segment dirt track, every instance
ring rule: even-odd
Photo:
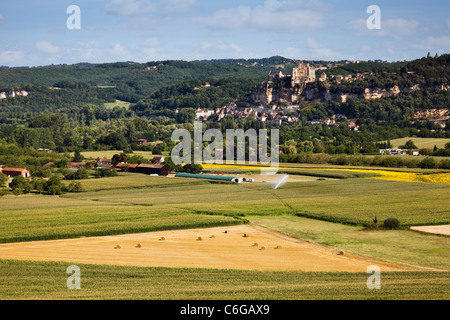
[[[62,261],[75,263],[144,266],[182,267],[232,269],[263,270],[331,271],[343,271],[366,272],[368,265],[377,265],[384,271],[409,270],[411,269],[347,254],[339,255],[337,251],[291,238],[260,227],[243,225],[241,226],[154,232],[113,236],[92,237],[63,240],[25,242],[0,245],[0,259],[10,259],[44,261]],[[142,247],[136,247],[139,242]],[[116,249],[117,244],[121,247]]]

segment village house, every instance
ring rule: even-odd
[[[2,165],[0,165],[0,172],[4,174],[9,177],[13,177],[21,175],[22,176],[26,178],[30,177],[30,173],[27,169],[21,168],[17,168],[5,167]]]
[[[68,162],[66,166],[68,167],[66,168],[73,169],[78,169],[85,166],[87,164],[84,162]]]
[[[137,142],[138,145],[141,145],[146,146],[150,144],[146,139],[138,139]]]
[[[354,122],[353,121],[349,121],[348,124],[348,128],[352,130],[357,131],[359,130],[359,126]]]
[[[408,154],[409,149],[402,149],[394,148],[392,149],[381,149],[379,150],[380,154],[387,155],[404,155]]]
[[[214,110],[204,110],[200,108],[198,108],[196,112],[195,119],[198,120],[204,120],[208,119],[208,117],[214,114]]]
[[[165,160],[166,159],[162,156],[155,156],[154,158],[153,156],[152,162],[156,164],[160,164],[164,162]]]
[[[102,158],[104,159],[99,159],[97,162],[97,167],[102,167],[104,168],[113,167],[112,160],[113,159]]]

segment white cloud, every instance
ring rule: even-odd
[[[254,58],[255,54],[247,49],[243,48],[238,44],[234,42],[218,40],[219,41],[205,41],[201,43],[197,48],[189,52],[191,59],[210,59],[233,58]]]
[[[68,57],[76,58],[77,62],[81,62],[86,61],[91,62],[107,62],[105,61],[111,52],[111,48],[106,48],[98,41],[89,41],[87,42],[80,42],[73,45],[65,50]]]
[[[1,64],[14,64],[21,61],[24,55],[24,53],[23,51],[15,50],[2,50],[4,51],[0,51],[0,58]]]
[[[112,54],[122,60],[128,60],[130,56],[130,54],[128,50],[125,47],[118,43],[116,43],[113,48],[112,50]]]
[[[152,48],[160,46],[161,42],[157,37],[150,37],[152,38],[147,38],[143,40],[139,43],[141,47],[146,48]]]
[[[420,24],[417,20],[413,19],[408,20],[402,18],[394,19],[381,20],[381,29],[375,29],[371,30],[367,28],[367,19],[360,19],[354,20],[348,23],[346,27],[349,31],[359,35],[369,35],[388,36],[396,38],[401,38],[416,34],[419,30]]]
[[[203,42],[202,44],[202,48],[207,49],[214,49],[222,51],[227,50],[241,51],[242,49],[237,44],[230,42],[219,41],[217,42]]]
[[[421,49],[431,51],[436,51],[441,53],[450,51],[450,36],[446,36],[436,37],[430,36],[425,39],[416,42],[411,46],[415,49]]]
[[[325,60],[332,60],[337,58],[340,54],[337,52],[331,49],[326,47],[322,44],[311,38],[308,38],[307,41],[309,47],[312,55],[314,59]]]
[[[112,0],[104,7],[107,12],[119,15],[138,15],[151,13],[155,14],[185,12],[190,10],[197,5],[198,1],[196,0],[161,0],[157,1],[143,0]]]
[[[326,23],[324,14],[311,5],[312,3],[321,4],[317,1],[294,1],[288,0],[284,1],[272,0],[266,0],[264,3],[253,8],[249,6],[240,6],[236,8],[224,9],[219,10],[208,16],[198,17],[192,19],[193,22],[202,24],[208,27],[218,29],[234,29],[251,28],[263,31],[279,31],[293,33],[300,33],[310,30],[324,27]]]
[[[40,41],[35,44],[36,48],[41,51],[45,53],[52,54],[58,53],[60,50],[60,48],[54,45],[49,42],[45,41]]]

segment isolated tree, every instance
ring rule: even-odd
[[[76,150],[74,154],[74,156],[72,160],[74,162],[82,162],[84,160],[84,156],[81,154],[79,150]]]
[[[88,170],[84,167],[81,167],[75,171],[69,170],[65,170],[63,171],[64,179],[67,180],[78,180],[87,179],[89,178],[89,174]]]
[[[14,191],[12,192],[16,195],[24,193],[29,193],[32,189],[32,185],[30,180],[20,175],[13,177],[11,184],[10,182],[10,188]]]
[[[400,146],[400,149],[417,149],[417,147],[414,143],[413,140],[408,140],[405,144],[405,145]]]
[[[116,165],[123,162],[126,163],[128,159],[127,160],[127,155],[123,152],[119,154],[114,154],[112,158],[112,164],[115,165]]]
[[[60,176],[54,175],[56,176],[52,176],[45,184],[45,191],[51,194],[55,195],[59,194],[58,195],[62,193],[64,188],[63,185],[62,180]]]
[[[203,171],[203,167],[199,164],[187,164],[183,166],[183,171],[187,173],[192,173],[194,174],[199,173]]]
[[[32,183],[33,189],[39,192],[40,195],[45,189],[46,180],[40,177],[32,179]]]
[[[79,193],[79,192],[83,192],[84,190],[80,182],[76,181],[74,181],[70,183],[68,187],[68,192]]]
[[[165,159],[163,163],[162,164],[166,166],[167,166],[169,171],[176,171],[178,172],[183,171],[183,167],[179,164],[175,164],[171,158],[172,157],[166,157],[163,159]]]

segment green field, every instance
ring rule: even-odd
[[[406,137],[408,138],[403,138],[391,140],[391,145],[392,143],[393,148],[398,148],[399,146],[404,145],[407,141],[412,140],[417,147],[419,149],[426,148],[433,149],[436,144],[437,149],[438,148],[444,148],[446,143],[450,142],[450,139],[440,138],[426,138],[410,137],[412,138]]]
[[[112,109],[115,107],[120,107],[124,108],[128,110],[131,104],[131,103],[119,100],[114,101],[116,102],[108,103],[104,103],[105,108]]]
[[[198,269],[106,266],[79,264],[81,275],[81,290],[68,290],[66,285],[67,277],[66,270],[70,263],[48,262],[0,261],[0,286],[2,299],[54,299],[58,300],[89,299],[177,300],[307,300],[311,299],[320,300],[424,299],[449,299],[450,276],[448,272],[386,272],[381,274],[381,290],[369,290],[366,286],[368,274],[364,273],[290,272],[274,272]]]
[[[154,177],[133,173],[123,173],[116,177],[80,180],[86,192],[56,196],[32,194],[17,196],[9,195],[0,198],[0,242],[73,238],[83,236],[109,235],[173,229],[196,228],[250,223],[267,227],[288,235],[326,246],[345,250],[351,253],[395,263],[420,268],[425,271],[383,273],[383,290],[376,292],[365,287],[366,273],[325,273],[273,272],[162,268],[148,268],[83,265],[83,290],[67,290],[65,284],[67,263],[0,261],[0,299],[248,299],[449,299],[450,237],[427,234],[408,230],[408,226],[417,225],[450,224],[450,186],[442,184],[388,181],[372,179],[367,176],[342,171],[334,178],[303,182],[289,182],[276,190],[268,183],[217,184],[204,180],[173,177]],[[388,217],[397,217],[401,222],[402,230],[364,230],[376,216],[380,224]],[[314,169],[310,171],[318,175],[338,173],[335,171]]]
[[[450,223],[450,211],[445,207],[450,200],[449,185],[444,185],[386,181],[371,179],[343,179],[288,183],[275,191],[270,184],[259,183],[234,185],[211,184],[203,180],[169,177],[154,177],[140,176],[138,182],[142,187],[136,188],[104,190],[99,184],[97,190],[95,185],[97,181],[82,182],[88,189],[97,191],[64,195],[69,199],[84,200],[95,200],[99,204],[168,206],[177,209],[183,209],[206,214],[241,216],[250,215],[277,215],[284,214],[297,215],[335,222],[339,222],[356,225],[369,225],[376,215],[380,221],[390,217],[396,217],[406,226],[429,224],[443,224]],[[155,187],[146,187],[142,182],[142,177],[155,182]],[[124,177],[124,184],[129,186],[129,177]],[[107,178],[118,182],[120,178]],[[158,185],[162,180],[168,183]],[[97,180],[101,183],[109,180]]]

